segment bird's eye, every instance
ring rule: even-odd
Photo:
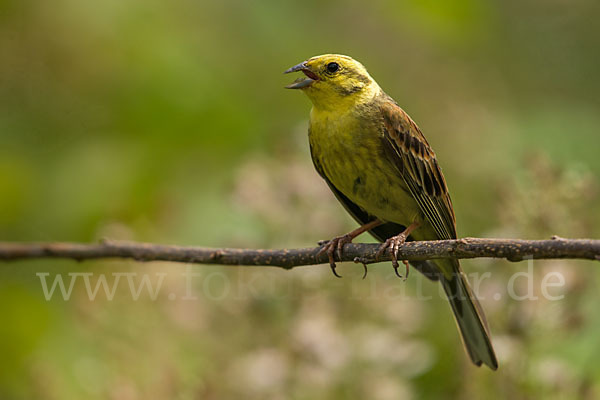
[[[332,62],[328,64],[327,65],[327,71],[330,73],[334,73],[338,71],[339,69],[339,64],[335,63],[336,62]]]

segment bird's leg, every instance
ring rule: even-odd
[[[342,257],[343,246],[348,243],[361,234],[382,224],[382,222],[378,219],[376,219],[344,235],[336,237],[328,241],[322,241],[318,243],[324,247],[317,253],[317,257],[326,252],[328,256],[331,269],[334,275],[339,278],[342,278],[336,271],[336,266],[334,258],[335,252],[340,261]]]
[[[376,255],[376,259],[380,258],[389,247],[391,255],[392,260],[392,264],[395,272],[397,276],[406,280],[408,276],[409,270],[409,266],[408,261],[402,259],[402,261],[406,268],[406,273],[404,279],[398,272],[399,265],[397,257],[400,246],[405,243],[407,238],[413,230],[414,230],[421,225],[415,221],[409,226],[401,233],[386,240],[380,247]]]

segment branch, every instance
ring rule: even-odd
[[[266,250],[192,247],[175,246],[133,242],[105,240],[97,244],[63,243],[56,242],[36,243],[0,242],[0,260],[4,261],[43,258],[65,258],[79,261],[88,259],[111,258],[126,258],[141,261],[167,261],[188,263],[257,266],[273,266],[289,269],[300,266],[328,263],[326,254],[317,255],[321,247],[311,248]],[[399,252],[399,259],[418,260],[441,258],[455,258],[459,259],[485,257],[504,258],[510,261],[519,261],[530,258],[537,259],[558,259],[562,258],[600,260],[600,240],[584,239],[565,239],[554,236],[551,240],[493,239],[470,238],[451,240],[408,242],[401,246]],[[348,261],[373,263],[380,244],[346,244],[341,261]],[[379,261],[390,261],[390,254],[386,252]]]

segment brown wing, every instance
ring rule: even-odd
[[[387,155],[397,167],[409,189],[424,214],[435,230],[439,239],[451,239],[456,238],[455,216],[445,180],[434,153],[422,133],[414,122],[392,99],[383,103],[381,107],[384,123],[384,147]]]

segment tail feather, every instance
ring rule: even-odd
[[[479,366],[483,363],[493,370],[497,370],[498,364],[491,342],[488,325],[480,305],[477,299],[472,292],[467,280],[457,261],[453,259],[453,274],[449,277],[445,274],[441,273],[440,280],[445,291],[452,308],[457,325],[461,333],[461,338],[465,348],[473,363]]]
[[[435,260],[410,261],[410,264],[432,281],[440,280],[451,305],[456,323],[460,331],[463,344],[473,363],[478,366],[485,364],[495,371],[498,366],[497,360],[491,343],[489,329],[482,309],[477,299],[473,294],[467,281],[460,267],[458,260],[454,259],[439,259]],[[388,238],[396,235],[405,230],[405,226],[388,222],[369,231],[375,238],[382,242]],[[347,205],[348,199],[334,190],[339,199],[344,198],[347,202],[341,201],[356,219],[363,224],[369,219],[356,217],[363,211],[356,206],[351,210]],[[428,236],[416,237],[413,233],[408,240],[426,240]]]

